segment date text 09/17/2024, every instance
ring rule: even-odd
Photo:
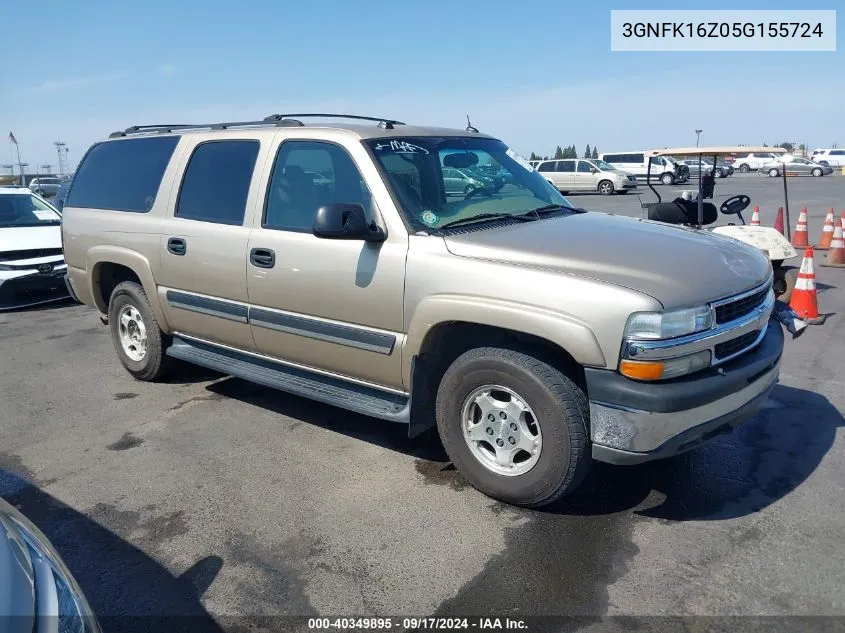
[[[528,627],[527,623],[521,619],[489,617],[468,618],[420,617],[386,618],[377,617],[365,617],[361,618],[308,618],[308,630],[313,631],[347,630],[368,631],[410,630],[414,631],[481,630],[521,630],[526,631]]]

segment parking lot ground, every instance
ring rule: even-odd
[[[222,630],[251,616],[302,615],[482,615],[510,617],[544,614],[585,616],[738,615],[845,615],[845,458],[842,413],[845,409],[845,339],[843,335],[845,270],[817,267],[820,311],[830,315],[824,325],[810,327],[801,338],[787,341],[780,382],[761,412],[744,427],[686,455],[635,467],[596,466],[578,494],[545,511],[525,511],[495,502],[472,489],[448,463],[435,435],[408,441],[403,428],[190,367],[161,385],[134,381],[121,367],[106,329],[89,308],[67,304],[0,315],[0,495],[22,508],[56,545],[110,631],[146,630],[149,621],[115,616],[193,615],[192,629]],[[842,209],[845,178],[826,178],[828,189],[814,189],[816,206]],[[769,623],[766,630],[812,630],[826,619],[775,627]],[[774,203],[762,188],[751,199],[767,212]],[[594,197],[603,204],[636,201],[636,197]],[[602,630],[606,622],[585,621],[585,630]],[[620,626],[639,626],[635,621],[619,620]]]

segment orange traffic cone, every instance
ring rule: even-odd
[[[836,226],[833,235],[831,242],[830,249],[826,255],[824,262],[820,265],[830,267],[845,268],[845,242],[843,238],[842,226]]]
[[[774,227],[777,230],[783,235],[785,235],[784,230],[784,211],[783,207],[779,207],[778,210]]]
[[[750,225],[755,226],[761,226],[760,217],[759,206],[754,206],[753,212],[751,220]]]
[[[801,209],[798,221],[796,225],[795,231],[792,237],[792,246],[797,247],[807,247],[809,244],[808,238],[807,215],[807,208],[805,207]]]
[[[809,246],[805,250],[804,256],[792,296],[789,305],[798,315],[804,321],[809,324],[816,324],[821,323],[823,319],[819,316],[815,280],[813,247]]]
[[[816,249],[823,250],[827,250],[830,246],[833,237],[834,227],[834,209],[830,207],[825,218],[822,234]]]

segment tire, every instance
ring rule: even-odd
[[[796,284],[799,270],[793,267],[784,268],[780,267],[775,270],[775,277],[773,285],[777,298],[781,301],[788,304],[790,300]]]
[[[109,305],[109,322],[112,340],[120,360],[129,373],[138,380],[154,381],[163,377],[173,367],[173,359],[165,355],[165,351],[170,342],[170,337],[162,332],[155,318],[146,294],[141,285],[135,282],[127,281],[117,285],[111,295]],[[140,342],[133,341],[136,351],[134,355],[125,347],[125,341],[141,331],[143,335],[139,334],[138,341],[145,340],[143,354],[140,353]],[[122,325],[121,320],[126,316],[130,323]],[[140,326],[138,321],[137,316],[140,316]]]
[[[811,173],[815,177],[819,177],[823,176],[823,172],[822,169],[818,168],[814,168]]]
[[[598,183],[598,191],[603,195],[612,195],[614,192],[614,187],[612,183],[608,180],[603,180]]]
[[[772,168],[768,170],[768,176],[771,177],[778,177],[780,174],[778,169],[776,168]]]
[[[476,188],[471,185],[467,185],[464,190],[464,195],[468,195]]]
[[[720,179],[725,177],[725,172],[721,169],[715,169],[714,174],[715,178],[719,178]]]
[[[436,416],[439,435],[449,458],[475,488],[493,498],[512,504],[527,507],[540,507],[551,503],[571,492],[583,481],[591,462],[587,432],[589,412],[586,394],[573,380],[543,361],[515,349],[485,347],[470,350],[458,357],[446,371],[439,385],[436,400]],[[487,424],[482,417],[477,425],[481,441],[472,441],[464,427],[465,413],[484,411],[473,407],[474,393],[488,393],[500,402],[506,396],[511,400],[508,406],[520,402],[530,408],[531,417],[522,416],[516,421],[527,430],[532,419],[537,434],[532,444],[532,435],[512,430],[504,409],[490,409],[499,413],[489,427],[481,429]],[[512,433],[533,448],[533,455],[516,447],[510,455],[526,455],[520,463],[513,456],[507,465],[497,465],[493,458],[482,458],[477,454],[492,455],[494,437],[505,449],[513,437]],[[508,474],[496,473],[495,468],[514,471]]]
[[[675,183],[675,179],[673,175],[668,173],[666,173],[661,176],[660,181],[661,179],[662,184],[667,185],[672,185]]]
[[[739,171],[743,173],[747,173],[751,171],[751,170],[748,164],[741,164],[739,167]]]

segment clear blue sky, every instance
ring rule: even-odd
[[[136,124],[252,119],[287,110],[337,111],[395,117],[405,121],[463,127],[468,112],[475,127],[498,136],[520,152],[552,153],[556,145],[575,144],[580,153],[588,142],[608,151],[694,143],[694,128],[703,128],[702,144],[804,141],[812,147],[845,144],[845,53],[832,53],[626,53],[610,51],[610,9],[710,8],[739,9],[835,9],[842,1],[822,0],[818,2],[717,0],[679,7],[675,1],[605,2],[464,0],[405,2],[393,0],[293,2],[262,0],[190,2],[180,0],[135,2],[46,0],[20,20],[7,21],[0,42],[0,159],[6,164],[12,156],[7,136],[11,130],[19,140],[22,158],[32,164],[57,163],[53,140],[68,142],[73,165],[89,145],[114,130]],[[20,14],[21,3],[0,0],[0,15]],[[696,88],[696,78],[704,77],[704,90]]]

